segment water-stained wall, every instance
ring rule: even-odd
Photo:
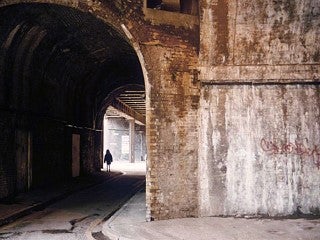
[[[200,56],[200,80],[202,84],[200,105],[199,170],[199,211],[201,216],[216,215],[288,215],[302,212],[308,214],[319,214],[320,202],[320,133],[320,103],[319,81],[320,77],[319,53],[320,47],[319,41],[320,7],[319,1],[271,1],[208,0],[201,1]]]
[[[200,203],[202,215],[241,215],[250,214],[285,215],[294,214],[298,209],[305,213],[319,213],[320,199],[320,91],[320,87],[299,85],[289,86],[248,86],[207,86],[202,90],[201,111],[201,121],[200,164],[201,177],[200,182],[202,195]]]
[[[244,81],[248,82],[268,80],[279,81],[295,81],[299,80],[308,81],[319,79],[319,55],[320,49],[319,42],[320,2],[315,0],[295,1],[290,0],[282,1],[264,1],[258,0],[250,1],[228,0],[201,0],[200,57],[201,80],[206,82],[217,81]]]

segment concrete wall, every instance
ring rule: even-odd
[[[318,213],[320,204],[320,100],[320,86],[292,85],[294,86],[209,86],[203,88],[201,97],[201,139],[199,152],[200,156],[200,188],[201,196],[200,201],[201,215],[245,215],[249,214],[260,215],[285,215],[294,214],[299,206],[304,213]]]
[[[201,91],[199,154],[199,203],[201,216],[222,215],[287,215],[294,214],[298,208],[305,213],[320,213],[319,188],[320,184],[319,171],[320,138],[319,131],[319,87],[320,71],[319,58],[319,1],[234,1],[208,1],[201,1],[200,32],[201,37],[200,50],[200,80],[203,85]]]
[[[306,72],[310,69],[309,73],[315,72],[319,73],[319,69],[315,70],[312,66],[306,66],[306,64],[312,64],[320,62],[319,54],[320,50],[319,42],[320,30],[318,26],[320,16],[320,10],[319,1],[314,0],[302,1],[263,1],[259,0],[249,1],[241,1],[231,0],[227,1],[203,0],[201,3],[201,33],[200,66],[204,67],[201,73],[203,80],[213,80],[217,81],[228,80],[248,80],[271,79],[278,80],[286,74],[291,74],[290,79],[297,79],[298,75],[292,76],[292,73],[308,74]],[[282,75],[276,71],[267,71],[273,68],[282,68],[286,70]],[[281,65],[296,64],[289,69]],[[298,69],[304,69],[304,72],[298,71]],[[239,73],[239,69],[244,71]],[[224,72],[221,70],[229,70]]]

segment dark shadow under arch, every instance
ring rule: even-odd
[[[81,174],[88,174],[100,170],[101,134],[101,125],[99,121],[101,114],[105,109],[110,95],[113,91],[131,85],[144,86],[144,80],[141,66],[137,54],[126,36],[113,27],[90,13],[83,12],[73,8],[54,4],[23,3],[0,7],[0,97],[0,132],[21,132],[21,136],[30,136],[32,141],[32,162],[33,178],[32,187],[36,187],[65,180],[71,177],[72,137],[75,133],[80,136],[80,143]],[[17,176],[11,173],[16,171],[16,145],[26,142],[18,142],[20,138],[15,138],[15,134],[10,134],[6,140],[8,144],[0,148],[0,154],[6,156],[0,167],[5,171],[7,185],[3,186],[6,191],[0,194],[0,198],[17,193]]]

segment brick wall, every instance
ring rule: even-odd
[[[197,136],[197,114],[199,95],[197,83],[193,83],[193,70],[195,66],[195,50],[191,48],[183,48],[183,44],[180,48],[167,48],[157,47],[149,48],[150,57],[147,61],[153,68],[149,70],[149,77],[152,84],[150,92],[150,109],[147,109],[147,121],[149,124],[147,130],[147,135],[149,140],[148,151],[147,192],[147,203],[150,217],[155,220],[171,218],[197,216],[197,151],[198,147]]]
[[[1,134],[0,143],[0,198],[7,197],[13,195],[15,192],[16,173],[15,168],[16,170],[15,161],[15,154],[13,146],[14,146],[14,138],[15,132],[13,126],[14,119],[12,115],[6,112],[1,112],[0,127]]]
[[[67,138],[71,136],[66,135],[65,131],[65,127],[63,123],[41,119],[33,119],[35,125],[31,125],[32,145],[32,150],[31,148],[32,156],[32,186],[35,187],[41,186],[62,181],[66,179],[70,176],[71,171],[71,167],[70,165],[71,159],[66,158],[69,154],[66,153],[71,150],[71,146],[67,144]]]
[[[30,134],[31,168],[31,187],[38,187],[62,181],[71,177],[71,152],[72,146],[71,137],[73,132],[81,134],[82,173],[85,174],[100,170],[101,166],[101,133],[93,130],[94,120],[94,113],[93,101],[88,94],[82,102],[80,91],[76,92],[76,87],[66,88],[62,82],[69,78],[74,78],[64,69],[46,70],[49,64],[43,59],[48,59],[53,46],[51,41],[42,40],[46,32],[37,27],[27,26],[21,28],[17,27],[17,31],[12,31],[16,23],[11,18],[13,22],[2,21],[0,42],[0,95],[0,129],[3,134],[0,140],[0,198],[4,198],[26,190],[25,167],[27,163],[22,161],[22,157],[16,152],[17,146],[21,143],[17,134],[22,131]],[[38,2],[36,1],[0,1],[0,6],[21,2]],[[63,1],[68,5],[78,7],[78,1],[75,6],[71,1]],[[65,77],[54,75],[59,72]],[[10,17],[5,19],[10,21]],[[83,69],[78,65],[79,69]]]

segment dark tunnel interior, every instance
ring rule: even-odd
[[[9,185],[1,187],[8,189],[7,196],[29,188],[59,181],[70,177],[72,152],[72,135],[77,133],[80,137],[80,164],[81,174],[86,174],[100,169],[101,145],[101,122],[98,118],[107,108],[107,99],[111,92],[126,85],[144,85],[142,70],[136,53],[124,36],[108,24],[90,14],[66,7],[52,4],[18,4],[0,8],[0,112],[3,117],[0,123],[0,129],[3,135],[0,146],[0,164],[1,178]],[[26,164],[17,163],[27,159]]]

